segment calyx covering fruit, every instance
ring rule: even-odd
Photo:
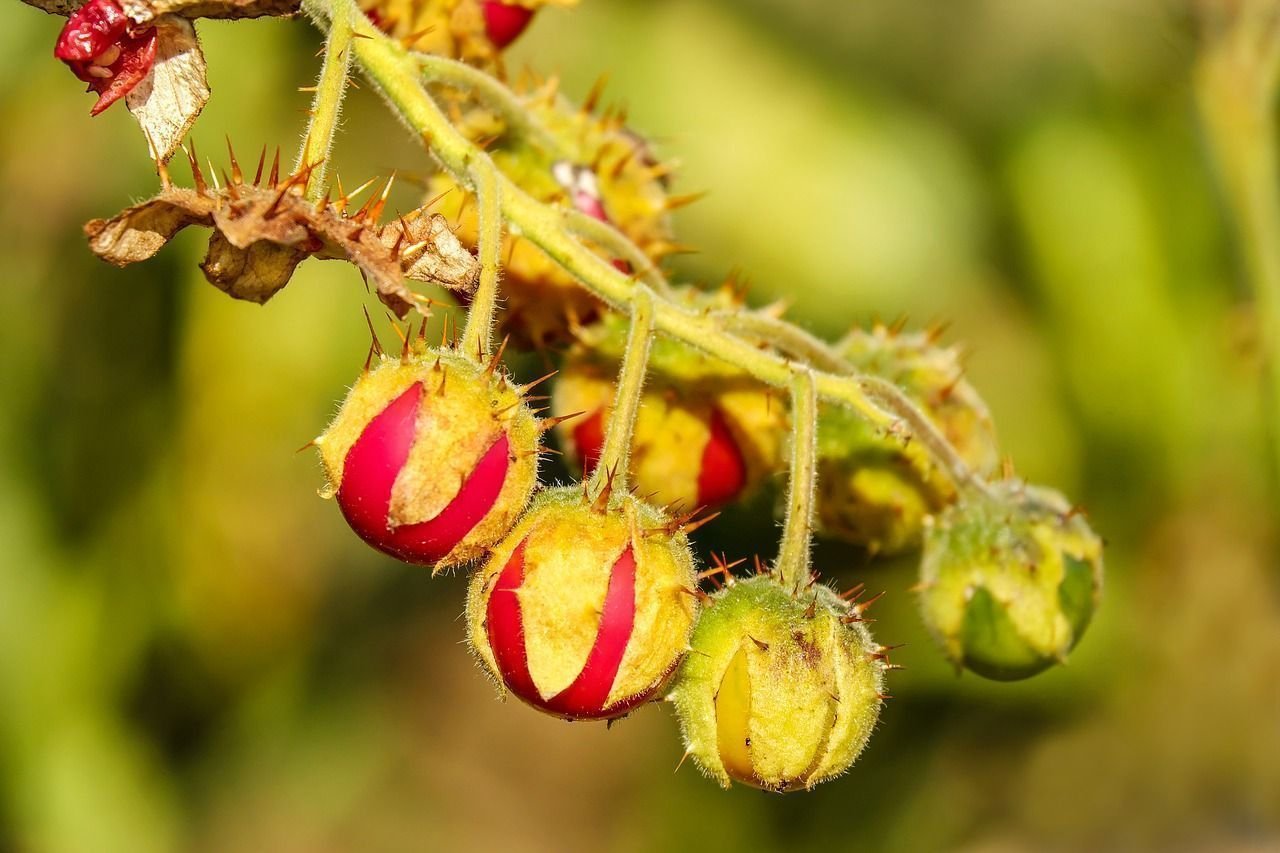
[[[974,496],[950,506],[927,529],[921,570],[920,603],[924,621],[952,661],[990,679],[1013,680],[1029,677],[1066,658],[1089,623],[1100,599],[1102,580],[1102,543],[1085,520],[1055,491],[1011,480],[993,484],[990,497]]]
[[[856,608],[822,585],[814,585],[795,597],[771,574],[735,581],[716,593],[702,612],[691,642],[692,650],[681,665],[672,694],[689,755],[706,774],[728,788],[732,780],[778,792],[809,788],[847,770],[858,756],[874,728],[882,701],[885,650],[875,645]]]
[[[920,547],[925,517],[942,509],[954,496],[954,489],[945,475],[934,466],[921,443],[881,433],[856,414],[833,406],[822,411],[819,441],[819,487],[818,520],[822,533],[864,546],[875,553],[894,554]],[[930,332],[903,333],[878,325],[869,331],[855,330],[839,345],[839,351],[857,371],[895,383],[957,450],[962,459],[981,475],[992,473],[999,461],[994,427],[985,404],[965,378],[955,349],[938,346]]]

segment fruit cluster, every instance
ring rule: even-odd
[[[865,747],[883,706],[889,649],[873,640],[864,614],[872,601],[819,584],[808,559],[813,532],[854,543],[873,555],[921,551],[920,611],[926,626],[955,665],[996,680],[1024,679],[1066,658],[1100,603],[1102,545],[1079,512],[1054,491],[994,477],[1000,458],[990,413],[938,335],[876,325],[833,345],[812,338],[771,312],[751,311],[732,286],[710,291],[668,283],[661,263],[679,250],[669,212],[697,198],[670,194],[670,169],[616,109],[597,116],[598,90],[577,109],[547,81],[514,93],[501,85],[501,52],[549,0],[372,0],[306,0],[305,7],[331,37],[297,170],[281,180],[278,154],[263,185],[264,151],[251,182],[230,153],[230,176],[210,191],[191,146],[192,191],[173,187],[164,164],[177,143],[161,145],[147,132],[164,188],[158,197],[87,228],[94,252],[118,265],[148,259],[180,229],[195,224],[213,228],[205,276],[235,297],[266,301],[308,256],[352,261],[396,313],[429,309],[406,282],[429,281],[454,290],[469,310],[462,338],[433,347],[408,333],[399,356],[375,350],[329,427],[315,440],[331,497],[354,532],[372,547],[409,564],[472,571],[466,605],[467,638],[482,668],[507,692],[538,711],[570,720],[615,720],[652,701],[671,701],[693,762],[724,787],[735,781],[773,791],[805,789],[846,771]],[[149,93],[167,88],[199,51],[186,16],[238,17],[296,12],[290,0],[92,1],[70,13],[55,54],[99,96],[95,113],[123,96],[146,128],[188,126],[203,103],[160,125]],[[341,186],[333,202],[313,151],[328,152],[352,56],[446,168],[428,184],[438,209],[379,223],[391,184],[352,214]],[[709,520],[701,511],[767,494],[784,469],[790,476],[778,559],[741,578],[723,556],[701,573],[689,534]],[[541,349],[561,367],[549,396],[535,398],[507,373],[493,328],[516,348]],[[539,485],[543,435],[553,431],[567,462],[583,474],[578,485]],[[537,399],[550,399],[551,418],[534,412]],[[460,61],[427,62],[426,50]],[[434,68],[434,90],[419,79]]]

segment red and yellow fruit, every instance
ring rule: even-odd
[[[539,424],[516,388],[500,370],[492,370],[450,350],[423,349],[406,358],[385,357],[356,381],[332,424],[315,442],[329,481],[325,494],[334,497],[353,530],[371,546],[407,562],[434,566],[439,570],[475,560],[507,533],[525,507],[537,481]]]
[[[361,7],[376,26],[393,36],[403,40],[412,50],[455,58],[484,67],[495,65],[501,52],[522,34],[540,8],[550,5],[572,5],[576,0],[362,0]]]
[[[608,508],[587,502],[578,486],[543,491],[513,531],[495,548],[485,566],[473,576],[467,604],[467,620],[471,644],[483,666],[503,687],[534,708],[568,719],[613,719],[654,698],[684,655],[696,612],[694,562],[685,536],[658,510],[631,496],[617,497]]]
[[[637,492],[660,504],[687,510],[733,502],[747,496],[778,469],[788,420],[786,408],[775,392],[733,366],[671,339],[657,338],[651,348],[648,376],[634,429],[630,470]],[[625,334],[625,319],[612,314],[596,327],[579,331],[582,342],[569,350],[565,357],[552,396],[552,412],[558,416],[583,411],[583,416],[557,426],[557,438],[569,461],[590,472],[596,464],[603,441],[604,425],[614,400],[614,382]],[[684,298],[699,301],[717,298],[712,295],[687,293]]]

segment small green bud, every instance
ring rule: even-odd
[[[690,652],[680,666],[672,696],[689,754],[703,771],[726,788],[734,780],[778,793],[810,787],[846,771],[863,749],[875,725],[881,705],[885,650],[876,646],[859,616],[862,608],[844,601],[827,587],[816,584],[797,597],[785,590],[772,574],[732,582],[713,596],[694,629]]]
[[[954,504],[927,525],[921,571],[920,600],[924,621],[954,663],[994,680],[1015,680],[1029,677],[1064,659],[1079,640],[1100,601],[1103,573],[1101,540],[1058,492],[1012,480],[993,484],[993,495],[966,498]]]

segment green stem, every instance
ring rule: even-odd
[[[340,2],[333,5],[323,62],[310,115],[310,121],[297,158],[295,173],[311,167],[305,190],[305,197],[311,200],[318,200],[325,189],[329,157],[347,84],[352,52],[350,48],[353,30],[352,21],[355,10],[354,4]]]
[[[1271,436],[1273,463],[1280,474],[1280,195],[1276,129],[1273,114],[1277,73],[1280,68],[1280,33],[1276,20],[1280,5],[1273,0],[1247,1],[1235,12],[1218,11],[1220,18],[1206,22],[1221,28],[1207,39],[1196,69],[1197,99],[1206,136],[1228,206],[1235,221],[1244,266],[1254,294],[1268,381],[1266,399],[1268,426]]]
[[[809,582],[811,573],[810,559],[815,491],[817,479],[816,466],[817,399],[813,373],[805,368],[795,372],[791,385],[791,455],[787,505],[783,534],[775,567],[780,573],[782,586],[798,596]]]
[[[481,362],[486,359],[491,348],[492,329],[497,305],[500,257],[502,238],[501,192],[497,169],[487,157],[472,166],[467,172],[477,199],[478,213],[478,253],[480,265],[479,282],[471,302],[459,350],[466,354],[474,353]]]
[[[404,122],[422,137],[433,154],[454,179],[464,184],[472,164],[491,163],[488,155],[459,133],[420,83],[419,64],[403,48],[363,21],[357,23],[356,60]],[[514,232],[529,240],[577,279],[586,289],[619,311],[628,312],[638,283],[587,248],[565,229],[561,213],[537,201],[498,171],[502,213]],[[777,387],[789,387],[794,373],[809,368],[725,330],[716,318],[684,308],[663,298],[654,302],[654,328],[697,349],[735,365],[761,382]],[[874,426],[894,433],[931,434],[935,439],[920,442],[932,452],[949,445],[896,386],[883,387],[857,376],[815,371],[814,378],[818,396],[825,401],[853,409]],[[959,487],[982,486],[977,477],[953,450],[935,454],[935,460]],[[304,0],[304,9],[322,24],[330,2],[344,4],[347,0]]]
[[[783,352],[800,359],[822,370],[834,373],[850,373],[852,369],[848,362],[834,351],[828,343],[790,323],[765,313],[744,310],[731,312],[727,311],[717,312],[716,316],[729,331],[749,335],[765,341]]]
[[[630,318],[631,322],[603,445],[588,491],[592,495],[597,495],[605,483],[611,483],[613,493],[624,494],[628,491],[629,458],[635,422],[639,409],[653,332],[654,306],[652,295],[647,288],[639,287],[635,292]]]

